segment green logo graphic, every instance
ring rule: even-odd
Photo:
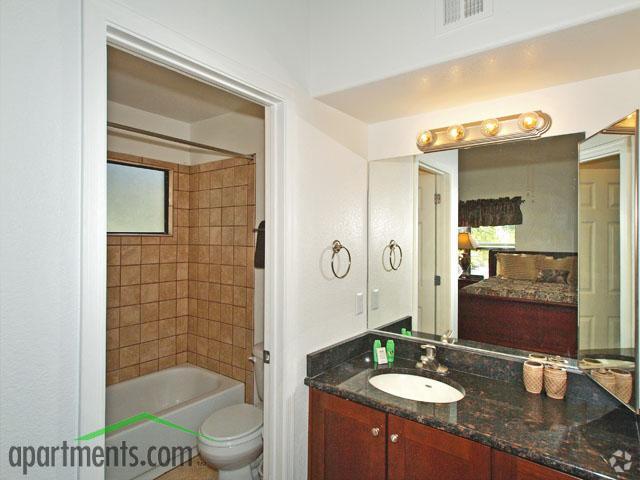
[[[212,441],[215,441],[215,439],[171,422],[161,418],[148,412],[141,412],[141,413],[114,423],[105,427],[81,436],[75,439],[77,441],[87,441],[127,427],[133,424],[148,420],[173,429],[199,437],[205,438]]]

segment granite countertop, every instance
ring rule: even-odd
[[[415,368],[415,360],[396,359],[392,366],[373,365],[367,352],[356,356],[305,380],[306,385],[374,408],[473,440],[489,446],[585,479],[640,479],[640,438],[635,415],[623,407],[613,407],[567,396],[566,400],[554,400],[542,395],[528,394],[521,384],[511,383],[464,372],[453,370],[444,378]],[[440,380],[457,382],[466,390],[463,400],[448,404],[433,404],[408,400],[385,393],[369,384],[368,379],[382,370],[418,374]],[[632,463],[627,471],[618,474],[608,461],[617,451],[630,453]],[[624,466],[624,461],[618,460],[617,465]]]

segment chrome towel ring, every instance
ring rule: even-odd
[[[337,240],[334,240],[332,244],[332,249],[333,251],[331,259],[331,266],[332,272],[336,278],[341,279],[345,278],[348,274],[350,270],[351,264],[351,256],[350,251]],[[339,253],[343,248],[346,252],[348,257],[348,262],[346,270],[343,275],[339,275],[336,271],[334,263],[336,258],[337,258]]]
[[[402,262],[403,256],[402,250],[398,243],[393,240],[391,240],[388,245],[389,251],[389,264],[392,270],[398,270]],[[397,258],[396,253],[396,248],[399,253],[399,258]]]

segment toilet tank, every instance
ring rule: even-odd
[[[262,402],[263,398],[264,376],[264,363],[263,359],[264,347],[264,343],[260,342],[253,346],[253,355],[255,358],[254,368],[255,378],[256,390],[258,397]]]

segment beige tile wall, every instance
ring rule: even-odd
[[[189,261],[189,290],[188,361],[230,377],[245,382],[246,401],[251,402],[253,398],[253,365],[248,361],[253,343],[253,318],[254,278],[253,261],[255,236],[253,229],[255,222],[255,164],[241,159],[229,159],[192,167],[190,180]]]
[[[109,159],[154,165],[169,169],[173,172],[173,227],[171,236],[127,236],[107,235],[107,385],[112,384],[182,363],[187,362],[188,288],[188,259],[189,167],[155,160],[110,152]]]
[[[242,159],[228,159],[191,167],[110,152],[109,158],[160,166],[173,170],[174,223],[172,236],[108,236],[107,384],[111,384],[178,364],[188,362],[245,382],[246,401],[251,402],[253,398],[253,365],[248,361],[253,343],[253,312],[254,280],[253,261],[255,237],[255,165]]]

